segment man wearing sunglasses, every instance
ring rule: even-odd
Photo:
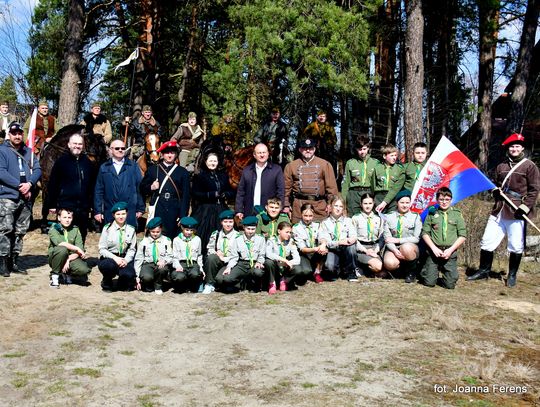
[[[0,147],[0,276],[9,277],[11,272],[26,274],[18,262],[18,258],[22,250],[23,239],[28,229],[32,212],[32,198],[33,188],[41,177],[41,169],[38,160],[30,149],[23,144],[23,128],[18,122],[12,122],[8,129],[9,138]]]
[[[100,166],[97,177],[94,196],[94,206],[95,214],[94,218],[101,223],[110,223],[114,219],[111,210],[115,203],[120,202],[126,202],[128,214],[127,223],[137,228],[137,219],[145,212],[145,205],[142,197],[139,191],[139,185],[142,179],[142,176],[138,166],[135,162],[125,157],[126,152],[126,148],[122,140],[112,140],[110,147],[110,159]]]

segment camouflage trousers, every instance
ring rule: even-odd
[[[29,227],[32,211],[32,202],[21,199],[16,201],[9,199],[0,199],[0,256],[10,256],[14,254],[20,254],[22,250],[23,239]]]

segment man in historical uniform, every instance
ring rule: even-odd
[[[315,121],[309,124],[305,129],[303,135],[303,139],[310,139],[315,141],[318,151],[319,157],[330,162],[336,172],[337,158],[337,154],[336,150],[337,140],[336,133],[334,127],[327,122],[327,115],[325,111],[319,110]]]
[[[508,288],[515,286],[517,273],[525,246],[525,222],[522,215],[531,216],[540,190],[540,173],[538,167],[530,160],[525,158],[524,151],[525,138],[520,134],[515,133],[508,137],[502,144],[507,150],[506,159],[496,167],[495,182],[499,187],[492,192],[495,199],[494,207],[488,220],[481,242],[480,265],[478,272],[466,279],[470,281],[488,278],[491,268],[495,249],[499,246],[505,235],[508,237],[509,269],[507,284]],[[501,192],[513,202],[514,206],[510,205],[502,196]]]
[[[314,208],[314,221],[320,221],[328,215],[329,211],[329,203],[333,196],[338,194],[338,191],[334,172],[329,162],[325,160],[315,156],[316,146],[316,142],[311,139],[307,139],[300,142],[299,146],[300,158],[286,165],[284,173],[285,187],[285,197],[284,212],[290,212],[292,204],[292,219],[293,223],[297,223],[301,218],[301,209],[302,204],[307,202],[312,204]]]
[[[43,149],[45,142],[49,142],[55,134],[58,129],[56,127],[57,125],[55,117],[49,113],[49,108],[47,100],[41,100],[38,105],[38,110],[36,118],[35,131],[34,151],[37,156],[39,156],[41,150]],[[25,144],[29,134],[28,133],[32,117],[30,116],[26,121],[24,127],[24,133],[25,135],[24,142]]]
[[[220,121],[212,127],[211,134],[215,137],[220,137],[226,151],[233,151],[242,146],[241,145],[240,141],[241,135],[240,130],[236,123],[233,122],[233,115],[227,112]]]
[[[205,133],[197,123],[197,114],[191,111],[188,115],[188,119],[187,123],[182,123],[175,133],[171,138],[171,141],[176,141],[180,149],[179,164],[190,171],[194,169],[192,165],[195,161],[199,153],[201,144],[204,138]]]
[[[34,188],[41,176],[41,169],[37,158],[23,142],[23,129],[19,123],[12,122],[8,130],[9,138],[0,147],[0,275],[7,277],[13,272],[25,273],[18,263],[18,258],[22,250],[23,239],[28,229],[32,212],[32,196]]]
[[[287,125],[280,119],[281,115],[279,107],[274,107],[271,112],[270,118],[266,121],[256,133],[254,137],[254,143],[264,143],[269,147],[271,159],[273,163],[283,166],[287,163],[288,147],[288,143],[289,135]]]
[[[101,113],[101,104],[96,101],[91,105],[91,111],[86,114],[80,124],[85,126],[87,134],[103,137],[106,144],[110,143],[112,139],[112,130],[110,121]]]
[[[6,99],[0,102],[0,144],[4,142],[4,138],[5,140],[8,132],[9,125],[13,122],[21,122],[18,116],[13,114],[9,112],[9,103]]]
[[[131,146],[131,157],[135,160],[143,154],[145,146],[145,140],[147,135],[154,134],[161,138],[164,132],[163,128],[153,115],[152,107],[148,105],[144,105],[142,109],[141,115],[136,121],[131,121],[131,117],[126,117],[124,122],[129,123],[130,129],[134,138],[133,143]]]

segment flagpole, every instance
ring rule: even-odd
[[[131,79],[130,92],[128,108],[128,112],[126,115],[127,118],[131,107],[133,90],[134,86],[135,75],[136,67],[136,61],[138,58],[138,51],[137,53],[137,58],[135,58],[135,62],[133,64],[132,78]],[[126,122],[124,137],[124,144],[127,148],[127,139],[129,124],[130,123]],[[138,46],[137,49],[135,50],[138,50]]]
[[[501,196],[514,210],[518,210],[518,206],[503,192],[500,188],[496,188],[499,190]],[[530,225],[540,233],[540,229],[534,224],[530,218],[529,218],[524,214],[522,214],[523,219]]]

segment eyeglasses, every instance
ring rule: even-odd
[[[126,149],[126,147],[111,147],[111,149],[118,151],[125,151]]]

